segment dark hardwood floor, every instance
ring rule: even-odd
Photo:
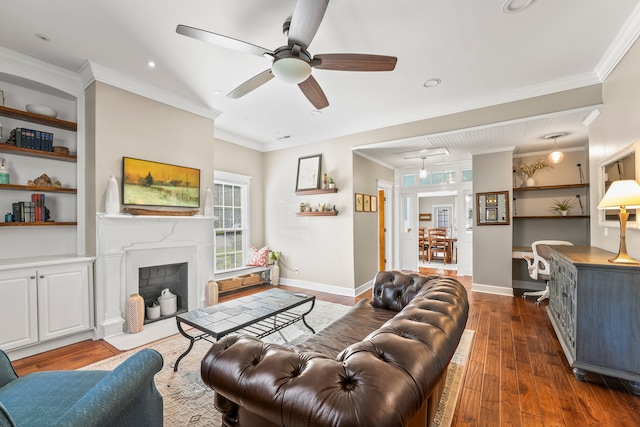
[[[626,381],[589,373],[584,383],[575,379],[553,330],[545,309],[547,302],[537,306],[534,298],[525,299],[469,292],[471,307],[467,328],[476,331],[464,384],[452,426],[640,426],[640,397],[633,395]],[[75,369],[119,353],[119,351],[103,341],[86,341],[16,361],[14,365],[20,375],[35,371],[57,369]],[[370,291],[356,298],[316,292],[318,300],[350,305],[361,299],[370,297]],[[451,275],[458,278],[470,291],[472,278],[466,276],[456,276],[456,272],[437,269],[420,269],[423,274]],[[221,297],[222,301],[265,289],[257,288]],[[308,290],[283,286],[283,289],[312,293]]]

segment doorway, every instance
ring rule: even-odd
[[[427,259],[419,258],[418,266],[424,268],[437,268],[457,271],[458,259],[457,243],[458,232],[456,208],[458,191],[438,191],[436,192],[422,193],[418,194],[417,208],[419,221],[418,226],[423,229],[434,228],[447,228],[447,233],[448,249],[450,260],[445,264],[442,259],[432,260],[430,263]]]

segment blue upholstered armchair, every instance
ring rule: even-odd
[[[92,426],[163,426],[163,400],[155,386],[154,375],[162,368],[163,362],[162,356],[154,350],[143,349],[130,357],[112,371],[83,370],[79,371],[49,371],[32,373],[22,377],[17,376],[7,355],[0,350],[0,426],[18,427],[71,426],[87,427]]]

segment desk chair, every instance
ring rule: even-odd
[[[573,244],[567,241],[551,240],[541,240],[532,243],[533,258],[525,255],[524,258],[527,262],[528,266],[528,271],[531,278],[535,280],[544,280],[546,283],[546,287],[544,291],[530,292],[523,293],[522,297],[525,298],[529,296],[540,296],[536,301],[536,304],[540,304],[544,299],[549,298],[549,284],[550,264],[549,266],[550,251],[549,246],[559,246],[561,245],[572,246]]]

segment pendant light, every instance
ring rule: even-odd
[[[422,179],[426,179],[427,177],[427,170],[426,172],[424,161],[425,161],[425,157],[422,157],[422,167],[419,172],[419,178]]]
[[[565,133],[553,133],[555,134],[550,134],[543,137],[546,139],[552,139],[553,137],[554,143],[554,147],[552,152],[548,156],[549,163],[556,164],[560,163],[564,159],[564,155],[561,151],[557,150],[557,138],[566,135]]]

